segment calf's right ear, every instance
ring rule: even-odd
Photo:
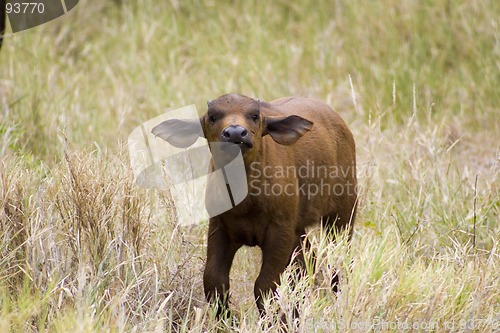
[[[177,148],[186,148],[192,145],[197,141],[198,137],[204,137],[200,120],[182,119],[170,119],[159,124],[152,129],[152,134],[161,138]]]
[[[263,135],[269,134],[273,139],[276,142],[283,145],[290,145],[296,143],[306,132],[310,131],[314,123],[297,115],[291,115],[289,116],[269,116],[264,118],[264,124]]]

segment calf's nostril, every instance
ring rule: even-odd
[[[223,132],[223,136],[226,138],[230,138],[231,134],[230,135],[229,130],[228,132],[227,130]]]
[[[246,137],[248,135],[248,131],[245,129],[241,132],[241,136],[244,137]]]

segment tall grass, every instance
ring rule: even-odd
[[[500,8],[496,1],[326,1],[308,2],[214,1],[126,2],[82,0],[73,12],[40,27],[6,36],[0,57],[0,332],[189,332],[212,331],[219,328],[244,332],[277,331],[281,311],[288,315],[298,302],[301,316],[288,322],[289,331],[314,332],[349,331],[494,331],[500,329],[499,281],[500,151],[499,92],[500,81],[498,20]],[[327,101],[348,121],[357,143],[360,208],[350,249],[341,237],[336,244],[327,244],[318,229],[311,230],[310,238],[318,255],[316,272],[292,284],[292,270],[286,272],[276,298],[267,302],[269,317],[260,320],[251,295],[260,257],[258,249],[248,248],[238,251],[232,273],[232,304],[238,324],[216,322],[212,309],[204,301],[201,279],[205,256],[206,224],[190,227],[177,227],[168,194],[135,186],[124,144],[131,129],[168,109],[194,103],[203,111],[206,101],[226,92],[238,92],[267,100],[289,95],[309,95]],[[342,289],[337,295],[330,292],[329,277],[339,269]]]

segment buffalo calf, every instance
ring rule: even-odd
[[[230,270],[235,253],[243,245],[260,247],[262,251],[262,266],[254,287],[254,292],[258,309],[263,313],[264,308],[262,296],[274,291],[282,273],[289,263],[294,251],[299,251],[295,257],[299,267],[305,265],[301,249],[306,228],[321,222],[331,235],[335,231],[348,230],[350,237],[355,217],[357,197],[356,192],[356,167],[355,144],[352,134],[340,116],[327,105],[315,99],[298,97],[286,97],[268,103],[237,94],[227,94],[209,102],[207,112],[196,121],[186,120],[169,120],[153,128],[152,133],[178,147],[186,147],[194,143],[198,136],[204,136],[210,142],[223,142],[236,145],[241,149],[246,170],[248,193],[245,199],[230,210],[211,218],[209,222],[207,258],[203,279],[205,295],[209,301],[219,300],[218,314],[227,309]]]

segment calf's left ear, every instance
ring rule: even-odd
[[[292,115],[290,116],[279,117],[273,116],[268,116],[264,118],[263,129],[263,136],[269,134],[273,139],[276,142],[283,145],[290,145],[296,142],[307,132],[313,127],[313,122],[296,115]]]
[[[200,121],[198,120],[192,120],[170,119],[159,124],[152,129],[152,134],[161,138],[177,148],[186,148],[192,145],[197,141],[198,137],[204,137]]]

